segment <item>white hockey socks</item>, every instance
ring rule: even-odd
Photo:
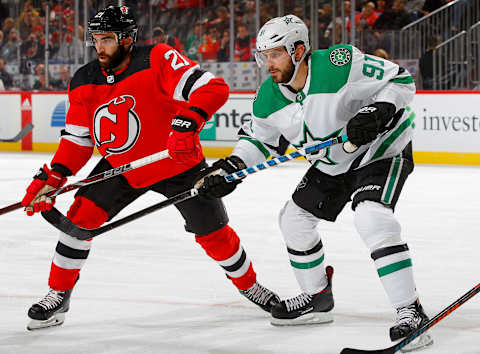
[[[402,241],[400,236],[401,228],[398,222],[395,218],[392,210],[378,203],[369,201],[363,201],[357,207],[355,213],[355,225],[360,235],[371,251],[371,256],[374,261],[379,276],[385,290],[393,306],[397,308],[409,305],[415,301],[418,297],[414,280],[412,267],[412,263],[407,244]]]

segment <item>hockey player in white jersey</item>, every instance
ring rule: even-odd
[[[337,145],[308,158],[311,166],[280,213],[279,223],[287,248],[292,268],[303,293],[293,298],[284,300],[272,308],[272,325],[297,325],[329,322],[333,320],[331,313],[334,303],[331,288],[332,268],[324,265],[324,252],[317,226],[321,220],[334,222],[348,201],[352,201],[352,208],[355,212],[354,223],[357,231],[368,248],[386,293],[397,313],[396,321],[390,329],[391,340],[403,338],[428,321],[417,294],[408,245],[401,239],[401,227],[394,215],[394,210],[403,186],[413,167],[411,140],[413,115],[407,106],[415,94],[414,82],[409,72],[389,61],[362,53],[356,48],[349,45],[337,45],[326,50],[310,51],[308,31],[304,23],[296,16],[288,15],[270,20],[260,30],[257,37],[257,63],[267,66],[270,76],[260,87],[253,105],[253,119],[239,131],[239,140],[230,156],[215,162],[203,175],[219,169],[231,173],[264,160],[270,156],[282,155],[289,144],[301,148],[345,134],[353,145]],[[210,174],[199,179],[199,193],[205,196],[220,197],[232,192],[238,182],[227,183],[221,175]],[[410,349],[432,344],[432,339],[424,334]]]

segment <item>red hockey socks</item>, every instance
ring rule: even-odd
[[[81,269],[88,257],[91,245],[91,241],[84,241],[76,239],[61,232],[56,248],[52,264],[48,283],[51,288],[58,291],[65,291],[73,288],[78,277]],[[77,225],[86,228],[95,228],[101,226],[108,218],[108,214],[102,209],[89,200],[83,197],[77,197],[67,213],[68,218]]]
[[[227,225],[219,230],[204,236],[196,235],[196,240],[210,257],[216,261],[225,271],[228,277],[239,290],[245,290],[251,287],[256,282],[256,274],[250,261],[245,251],[241,245],[239,237],[232,228]]]

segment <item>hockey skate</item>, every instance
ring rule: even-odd
[[[252,286],[248,289],[244,290],[239,290],[242,295],[252,302],[260,307],[265,311],[270,312],[272,307],[280,302],[280,298],[275,293],[264,287],[257,282]]]
[[[408,306],[397,309],[397,319],[394,325],[390,329],[390,337],[393,342],[407,336],[412,332],[421,327],[429,320],[423,309],[423,308],[418,299],[415,302]],[[433,340],[430,334],[426,333],[421,335],[410,343],[401,349],[402,352],[409,352],[433,344]]]
[[[284,326],[303,325],[327,323],[334,321],[331,311],[334,306],[334,301],[332,293],[331,284],[333,273],[333,267],[327,266],[326,271],[328,282],[327,287],[320,292],[316,294],[311,295],[304,293],[292,298],[282,301],[273,307],[271,312],[272,314],[271,325]]]
[[[41,300],[31,306],[28,312],[28,316],[31,320],[27,326],[27,330],[33,330],[51,327],[60,325],[64,323],[65,314],[69,309],[70,296],[72,291],[72,289],[65,291],[57,291],[50,289],[46,296]]]

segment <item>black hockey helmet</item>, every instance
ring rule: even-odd
[[[104,33],[111,32],[116,33],[119,41],[129,37],[132,37],[134,44],[136,40],[138,27],[134,17],[133,17],[131,8],[124,6],[115,6],[111,5],[100,11],[92,18],[88,21],[88,30],[92,44],[93,45],[92,35],[95,33]]]

